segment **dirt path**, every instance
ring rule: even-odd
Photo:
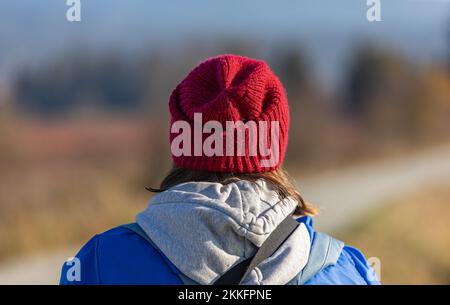
[[[29,257],[21,257],[15,258],[6,263],[0,265],[0,284],[56,284],[59,280],[59,273],[63,262],[68,258],[72,256],[76,253],[76,248],[69,247],[62,249],[53,249],[52,251]]]
[[[299,177],[298,181],[301,185],[302,193],[307,200],[316,204],[321,210],[321,215],[315,221],[316,227],[327,232],[331,232],[342,229],[363,214],[368,212],[385,199],[407,192],[412,189],[445,181],[450,181],[450,145],[410,155],[405,158],[378,162],[363,166],[354,167],[325,174],[315,177]],[[57,250],[27,258],[18,258],[0,266],[0,284],[54,284],[58,282],[60,267],[65,259],[74,254],[79,245],[68,249]]]
[[[317,205],[321,210],[320,216],[315,220],[316,227],[327,232],[331,232],[342,229],[360,216],[374,208],[385,200],[417,188],[446,182],[450,182],[450,144],[431,150],[409,155],[405,158],[376,162],[371,164],[340,170],[327,174],[298,180],[304,197],[309,201]]]

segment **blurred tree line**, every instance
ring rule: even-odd
[[[425,142],[450,136],[450,54],[447,63],[432,66],[410,62],[402,54],[370,45],[357,46],[350,58],[350,63],[342,73],[341,87],[330,94],[322,89],[307,54],[301,47],[288,42],[268,55],[261,55],[257,46],[237,41],[224,41],[215,48],[206,48],[194,46],[178,51],[164,52],[155,50],[146,55],[132,57],[118,54],[95,54],[81,51],[70,53],[35,68],[24,68],[18,73],[14,83],[14,107],[18,112],[45,119],[75,117],[91,110],[97,115],[101,114],[136,115],[159,122],[163,132],[150,132],[154,143],[160,143],[157,149],[159,153],[164,146],[167,129],[167,101],[171,91],[187,72],[202,59],[220,53],[233,53],[266,59],[281,79],[287,90],[292,115],[290,135],[290,148],[287,161],[291,163],[320,164],[334,163],[352,159],[363,153],[380,151],[389,146],[415,145],[421,141]],[[164,166],[157,160],[154,166]]]

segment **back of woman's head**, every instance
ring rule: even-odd
[[[282,199],[292,197],[299,202],[295,213],[299,215],[315,214],[315,209],[303,200],[292,181],[282,167],[288,141],[289,109],[285,90],[278,78],[264,61],[233,55],[221,55],[206,60],[193,69],[175,88],[169,99],[169,107],[171,118],[170,135],[171,151],[174,167],[163,180],[159,189],[149,189],[155,191],[163,191],[173,186],[184,182],[201,181],[217,182],[224,184],[241,180],[255,181],[262,179],[269,183]]]

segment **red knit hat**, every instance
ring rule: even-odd
[[[171,127],[170,138],[173,160],[176,166],[187,169],[220,172],[249,173],[270,171],[280,167],[284,158],[288,140],[289,110],[285,91],[280,81],[265,62],[235,55],[221,55],[206,60],[192,70],[182,82],[178,85],[170,96],[169,105],[171,117]],[[233,138],[227,138],[227,122],[236,123],[248,123],[255,122],[259,129],[253,134],[250,128],[246,130],[244,140],[237,136],[236,130],[232,132]],[[209,121],[219,122],[223,126],[223,130],[211,128],[206,132],[200,127],[203,132],[200,136],[196,135],[196,128],[200,126],[194,123],[200,114],[203,127]],[[218,142],[211,146],[216,149],[216,153],[212,155],[202,150],[208,138],[212,131],[217,133],[215,139],[223,139],[223,146],[218,146]],[[189,135],[191,138],[183,142],[178,138],[185,128],[190,127]],[[261,147],[264,143],[267,148],[272,150],[269,155],[263,153]],[[262,136],[256,137],[257,144],[249,140],[250,134]],[[174,148],[184,147],[183,153],[174,152]],[[236,148],[240,145],[246,152],[238,153]],[[265,133],[260,133],[260,127],[267,127]],[[270,162],[263,162],[272,156],[277,156]],[[252,148],[258,147],[256,154]],[[273,133],[276,128],[279,134]],[[231,146],[230,151],[226,149]]]

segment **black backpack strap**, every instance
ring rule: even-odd
[[[294,231],[300,224],[295,220],[290,215],[280,223],[274,231],[270,234],[262,245],[258,250],[254,257],[241,262],[230,269],[212,284],[215,285],[238,285],[241,281],[244,278],[259,264],[266,259],[274,254],[285,241]]]
[[[238,285],[256,266],[267,258],[273,255],[285,241],[295,230],[300,224],[295,220],[290,215],[280,223],[274,231],[270,234],[262,245],[258,250],[254,257],[250,258],[239,263],[230,269],[212,284],[214,285]],[[152,245],[156,247],[154,243],[137,223],[129,223],[121,226],[134,232],[142,237]],[[180,274],[184,284],[191,285],[195,285],[197,283],[184,275]]]

